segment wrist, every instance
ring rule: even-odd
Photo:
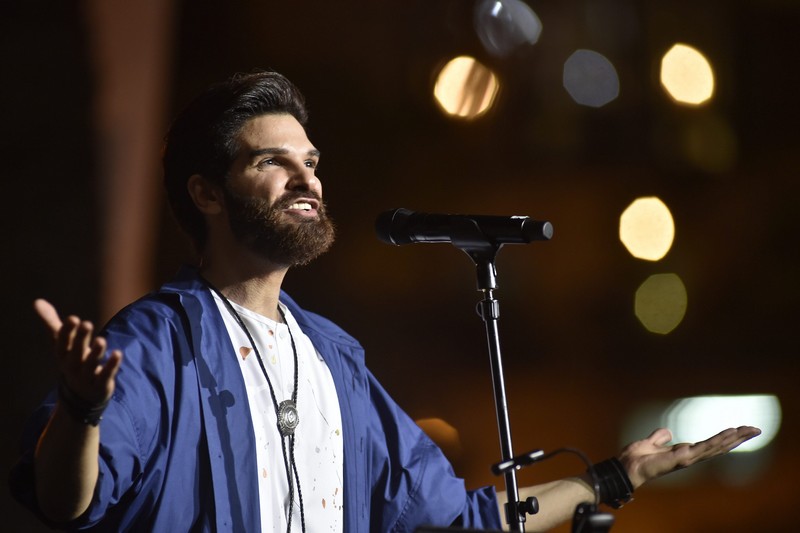
[[[78,395],[68,386],[63,378],[60,378],[58,388],[58,397],[59,405],[75,420],[85,425],[97,426],[102,418],[103,413],[109,404],[110,398],[104,400],[100,402],[94,402],[88,401]]]
[[[619,508],[633,499],[632,495],[634,491],[634,487],[622,463],[615,457],[609,459],[593,465],[587,472],[595,484],[598,491],[598,498],[600,502],[615,508]]]

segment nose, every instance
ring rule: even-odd
[[[319,180],[315,174],[315,169],[310,167],[301,166],[297,171],[293,173],[286,187],[291,190],[312,191],[320,194],[321,185]]]

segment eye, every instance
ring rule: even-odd
[[[274,158],[267,158],[260,161],[255,165],[258,170],[262,170],[264,167],[278,164],[277,160]]]
[[[314,160],[306,160],[304,163],[304,164],[307,168],[311,168],[313,169],[317,168],[318,164],[318,161]]]

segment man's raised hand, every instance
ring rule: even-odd
[[[737,428],[729,428],[706,440],[692,444],[688,443],[667,444],[672,438],[671,431],[662,428],[655,431],[648,437],[633,443],[624,448],[619,457],[627,472],[635,488],[648,481],[699,462],[725,454],[746,441],[760,434],[760,429],[749,426],[742,426]]]
[[[114,388],[114,379],[122,360],[122,353],[118,350],[112,351],[107,358],[103,360],[107,345],[103,337],[93,337],[94,325],[88,321],[81,321],[77,316],[69,316],[63,323],[52,304],[42,298],[34,301],[34,308],[51,333],[55,344],[55,355],[58,369],[64,385],[73,393],[87,403],[100,404],[111,398]]]

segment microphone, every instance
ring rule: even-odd
[[[416,213],[403,208],[382,212],[376,219],[376,231],[379,239],[389,244],[400,245],[414,243],[452,243],[457,246],[465,246],[487,244],[497,245],[510,244],[526,244],[536,240],[550,240],[553,234],[553,227],[550,222],[534,220],[526,216],[451,215],[443,214]]]

